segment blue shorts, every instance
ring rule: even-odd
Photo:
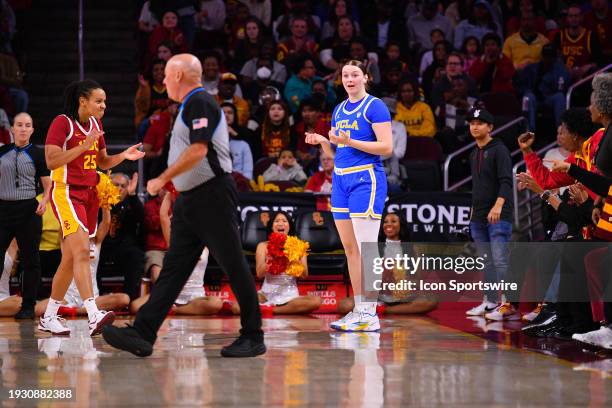
[[[368,165],[358,166],[341,169],[335,168],[332,179],[331,209],[334,219],[346,220],[352,218],[360,218],[371,217],[375,219],[380,219],[383,211],[387,194],[387,182],[385,172],[382,168],[370,164]]]

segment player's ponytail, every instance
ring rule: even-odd
[[[368,70],[368,69],[364,63],[364,62],[357,60],[348,60],[343,64],[341,70],[340,68],[340,72],[342,72],[342,68],[349,65],[358,67],[367,78],[367,82],[365,85],[366,90],[367,90],[371,87],[372,83],[372,76]]]
[[[103,89],[95,80],[86,79],[81,81],[74,81],[67,86],[64,91],[64,114],[75,120],[79,120],[78,113],[80,97],[90,98],[89,97],[94,89]]]

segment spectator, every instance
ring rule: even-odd
[[[402,70],[402,65],[400,61],[396,61],[385,66],[383,73],[383,80],[378,88],[378,92],[379,97],[390,98],[395,100],[397,95],[397,90],[400,82],[404,77],[408,78],[412,78],[415,76],[410,74],[405,74]],[[339,96],[340,99],[343,96]]]
[[[255,80],[244,80],[245,88],[245,96],[252,106],[259,108],[260,103],[259,98],[262,91],[267,88],[282,89],[286,76],[286,70],[284,66],[269,58],[263,58],[261,57],[257,59],[255,67]],[[282,78],[283,84],[272,79],[273,75],[276,78]],[[273,72],[273,69],[277,69],[281,72]]]
[[[573,81],[580,79],[595,71],[598,65],[601,61],[601,46],[596,34],[582,26],[582,11],[579,4],[575,4],[568,7],[568,12],[566,20],[567,27],[559,32],[555,37],[554,42],[556,46],[561,52],[562,57]]]
[[[482,54],[480,43],[476,37],[472,36],[468,36],[464,41],[461,50],[464,60],[464,72],[469,72],[469,70],[472,65]]]
[[[441,143],[444,153],[451,153],[469,142],[469,134],[466,134],[467,128],[466,116],[471,108],[476,104],[477,98],[470,95],[468,80],[464,77],[459,76],[452,79],[450,87],[443,95],[443,103],[435,109],[435,114],[442,129],[440,132],[439,142]]]
[[[148,119],[149,125],[143,139],[143,148],[145,153],[144,164],[145,180],[155,178],[165,170],[167,166],[167,157],[169,146],[169,139],[172,127],[177,114],[178,106],[176,103],[171,103],[167,109],[155,113]]]
[[[157,47],[157,52],[156,54],[157,58],[162,60],[166,63],[172,56],[176,54],[176,52],[174,48],[174,45],[169,41],[162,41]]]
[[[350,50],[349,57],[350,59],[359,61],[363,63],[367,71],[369,72],[372,84],[377,86],[381,81],[381,75],[378,63],[374,60],[368,59],[368,51],[366,42],[362,39],[356,38],[351,41],[350,46]]]
[[[251,149],[247,140],[249,140],[248,129],[242,127],[236,124],[237,110],[233,104],[225,102],[221,104],[227,123],[230,140],[230,151],[232,158],[233,171],[241,174],[248,179],[253,179],[253,156]]]
[[[140,282],[144,267],[144,253],[142,249],[143,238],[142,233],[142,225],[144,221],[144,208],[136,194],[138,174],[134,173],[131,179],[123,173],[113,173],[112,182],[119,188],[122,200],[111,209],[111,223],[108,235],[102,244],[101,259],[102,265],[113,264],[117,273],[124,277],[124,284],[125,292],[133,299],[138,298],[140,291]]]
[[[452,45],[446,41],[440,41],[434,45],[433,54],[433,61],[425,71],[422,76],[421,84],[424,92],[425,98],[429,101],[432,97],[432,92],[434,87],[438,82],[442,81],[445,74],[448,75],[448,72],[446,72],[447,60],[448,59],[452,49]]]
[[[393,40],[389,40],[386,45],[385,49],[380,66],[384,67],[396,61],[400,61],[402,65],[402,71],[407,73],[410,69],[409,65],[405,61],[400,42]]]
[[[275,181],[293,181],[299,184],[302,184],[308,179],[302,168],[297,162],[292,150],[282,150],[278,158],[277,164],[271,164],[269,168],[263,173],[264,182]]]
[[[159,26],[159,22],[155,16],[150,9],[150,0],[146,0],[141,8],[141,12],[138,21],[139,30],[148,35],[158,26]]]
[[[273,101],[267,106],[265,118],[262,126],[261,135],[262,153],[264,157],[279,157],[281,151],[287,149],[291,143],[291,134],[289,122],[289,113],[286,104],[282,101]]]
[[[241,0],[244,4],[248,6],[250,14],[262,22],[265,27],[270,28],[272,11],[271,0]]]
[[[284,98],[288,103],[292,113],[296,112],[302,100],[306,97],[310,96],[312,91],[312,81],[315,79],[316,71],[314,60],[307,55],[296,60],[292,76],[289,79],[286,84],[284,92]]]
[[[274,58],[274,47],[272,43],[267,40],[262,46],[257,56],[247,61],[246,62],[240,71],[242,82],[246,87],[251,81],[265,80],[266,84],[262,88],[266,86],[271,85],[270,82],[273,82],[272,86],[282,86],[286,81],[287,75],[287,71],[284,65],[278,62]],[[265,66],[269,72],[258,71]]]
[[[11,103],[13,110],[5,103],[1,104],[10,112],[13,117],[16,113],[28,111],[29,95],[23,88],[23,75],[17,60],[14,56],[5,54],[0,54],[0,85],[5,88]]]
[[[307,19],[304,17],[296,16],[291,23],[291,37],[288,38],[280,42],[277,47],[277,53],[276,57],[277,61],[291,65],[291,63],[301,56],[306,56],[316,58],[318,50],[318,44],[309,37]]]
[[[435,43],[431,39],[431,30],[438,29],[442,31],[446,40],[452,43],[453,34],[451,21],[445,16],[442,15],[438,12],[439,0],[424,0],[419,14],[413,16],[408,19],[407,24],[410,41],[410,48],[418,52],[432,49]]]
[[[336,95],[328,86],[327,82],[322,79],[315,79],[312,83],[312,93],[313,101],[320,104],[319,109],[325,118],[326,123],[331,123],[331,114],[333,110],[336,99]],[[318,95],[322,96],[319,98],[315,97]]]
[[[395,119],[391,120],[393,149],[392,152],[389,156],[382,156],[389,192],[398,192],[402,190],[401,186],[402,182],[400,168],[400,160],[404,157],[407,143],[407,135],[406,128],[403,123]],[[397,104],[392,102],[391,100],[387,100],[386,104],[392,117],[396,116],[397,112]]]
[[[530,64],[539,62],[541,59],[541,51],[543,46],[549,42],[545,36],[537,32],[535,28],[535,17],[532,12],[528,12],[521,15],[520,26],[519,32],[513,34],[506,39],[503,46],[503,51],[504,55],[511,59],[516,70],[521,70]]]
[[[517,82],[519,85],[524,97],[528,98],[528,126],[531,131],[535,130],[538,105],[552,110],[556,127],[560,124],[561,115],[565,108],[566,101],[565,94],[570,78],[568,71],[562,62],[557,59],[557,52],[553,44],[548,44],[542,47],[542,58],[541,62],[529,65],[520,72]]]
[[[235,95],[237,83],[238,83],[237,78],[233,73],[228,72],[221,75],[218,87],[218,94],[216,95],[216,99],[219,104],[226,103],[231,103],[237,108],[237,115],[236,119],[238,124],[241,126],[245,126],[250,116],[249,106],[247,101],[239,96]]]
[[[320,211],[331,211],[331,197],[332,177],[334,166],[334,157],[322,151],[321,152],[319,158],[322,170],[315,173],[309,178],[304,189],[305,192],[321,193],[316,196],[316,209]]]
[[[531,0],[521,0],[518,12],[514,15],[504,19],[505,25],[505,31],[508,37],[515,34],[520,31],[522,15],[533,15],[533,21],[534,31],[543,35],[547,35],[547,22],[545,17],[541,15],[541,11],[536,12],[534,8],[534,2]],[[554,19],[552,21],[554,24]]]
[[[400,15],[393,14],[392,9],[392,2],[389,0],[379,0],[375,2],[375,13],[370,13],[365,16],[366,18],[370,17],[366,24],[364,24],[362,32],[363,36],[371,40],[373,43],[372,45],[376,51],[382,51],[389,40],[399,41],[402,45],[401,49],[405,49],[407,45],[406,43],[407,33],[405,22]],[[355,26],[357,34],[359,32],[359,27]]]
[[[259,129],[268,115],[268,109],[271,103],[275,101],[282,101],[282,96],[279,90],[272,86],[268,86],[261,90],[254,104],[255,109],[246,127],[251,131],[260,134],[261,132]],[[260,136],[257,143],[261,148],[262,142]],[[255,155],[255,150],[252,151]],[[259,156],[253,156],[256,158]]]
[[[291,25],[294,19],[298,17],[302,18],[306,18],[307,24],[307,31],[316,38],[321,27],[321,23],[319,17],[309,14],[308,3],[306,0],[285,0],[285,12],[281,15],[273,22],[272,29],[276,43],[290,36],[291,36]]]
[[[461,78],[467,83],[468,96],[476,97],[478,94],[476,85],[472,79],[464,73],[463,69],[464,63],[463,58],[460,53],[453,52],[448,57],[446,61],[444,75],[441,75],[439,80],[435,83],[431,92],[431,105],[434,111],[449,100],[453,99],[453,95],[444,95],[452,90],[452,80],[456,78]]]
[[[422,76],[425,71],[432,63],[434,59],[433,54],[433,49],[432,49],[425,52],[421,57],[421,59],[419,71],[419,75]],[[431,42],[432,44],[436,44],[437,42],[444,41],[444,32],[439,29],[433,29],[430,34]]]
[[[584,18],[584,27],[597,34],[599,42],[603,48],[601,49],[603,60],[601,65],[606,65],[612,62],[612,14],[607,0],[591,0],[591,5],[592,9],[585,13]]]
[[[419,100],[419,89],[417,81],[403,80],[400,84],[398,90],[398,100],[396,108],[396,113],[393,119],[402,123],[408,136],[415,136],[434,137],[436,132],[436,125],[433,113],[429,105]]]
[[[354,24],[351,18],[347,16],[338,18],[336,26],[336,32],[335,36],[322,42],[321,46],[320,59],[321,63],[327,68],[334,71],[338,69],[343,60],[349,59],[350,49],[350,41],[356,37],[356,33]]]
[[[471,65],[469,76],[475,81],[481,94],[488,93],[505,93],[514,94],[514,88],[512,82],[515,70],[511,60],[501,52],[502,41],[495,33],[488,33],[483,38],[483,55]]]
[[[485,34],[490,32],[498,34],[499,38],[503,38],[502,28],[495,21],[491,5],[485,0],[477,0],[473,3],[472,12],[468,18],[460,22],[455,28],[454,41],[454,45],[456,49],[459,49],[463,43],[464,39],[472,35],[481,41]]]
[[[316,169],[316,159],[318,151],[316,147],[305,142],[305,132],[315,133],[327,135],[330,129],[330,123],[325,120],[321,113],[321,103],[316,100],[324,100],[322,95],[318,94],[304,99],[303,98],[298,112],[301,119],[294,127],[295,137],[297,141],[297,148],[296,153],[299,160],[309,174]]]
[[[194,49],[208,50],[224,45],[226,41],[224,30],[226,18],[226,4],[221,0],[200,0],[198,10],[195,15],[194,24],[196,29],[195,36],[195,44]]]
[[[219,91],[218,87],[220,78],[220,58],[218,53],[212,51],[205,54],[202,59],[203,72],[202,83],[203,88],[211,95],[216,96]],[[239,84],[236,85],[235,95],[242,97],[242,91]]]
[[[341,17],[348,16],[346,17],[352,18],[353,16],[352,1],[342,0],[332,0],[328,11],[329,13],[327,20],[323,24],[320,37],[322,41],[335,36],[336,32],[337,20]],[[356,32],[359,33],[360,29],[358,21],[353,18],[354,24]]]
[[[152,282],[155,282],[159,276],[163,265],[163,259],[168,248],[168,246],[163,234],[160,219],[160,212],[164,198],[168,193],[167,189],[162,189],[158,195],[153,197],[144,204],[144,221],[145,247],[145,265],[144,274],[150,278]]]
[[[234,70],[237,71],[241,69],[248,60],[255,60],[261,55],[260,52],[264,42],[264,34],[260,25],[260,23],[255,17],[249,17],[246,22],[245,27],[245,38],[238,41],[234,49],[230,49],[229,53],[233,61]]]
[[[256,275],[258,279],[265,278],[262,287],[258,294],[260,303],[272,308],[273,314],[308,314],[318,309],[321,304],[321,299],[316,296],[300,296],[295,277],[282,272],[279,274],[274,274],[269,271],[268,256],[268,241],[258,243],[256,250]],[[267,228],[267,232],[268,238],[273,233],[295,236],[296,232],[293,222],[288,214],[283,212],[278,212],[273,214]],[[303,278],[308,276],[308,269],[306,259],[306,255],[301,260],[304,270],[301,276]]]
[[[161,20],[163,26],[163,14],[169,10],[175,10],[178,19],[177,23],[184,35],[186,45],[189,49],[192,47],[195,31],[195,22],[197,1],[193,0],[156,0],[151,2],[151,9],[159,20]]]
[[[158,45],[165,41],[169,41],[178,52],[183,53],[187,52],[189,49],[188,45],[182,30],[178,26],[178,16],[176,12],[172,11],[167,11],[163,14],[162,23],[153,30],[149,38],[149,51],[152,56],[156,54]]]
[[[164,76],[165,62],[162,60],[154,60],[151,69],[146,78],[139,74],[139,87],[136,93],[135,100],[135,109],[134,124],[137,129],[144,119],[148,118],[153,114],[165,110],[171,102],[167,95],[166,88],[163,82]]]
[[[509,251],[505,244],[510,241],[512,232],[512,193],[513,189],[512,162],[509,152],[501,140],[491,138],[491,132],[493,128],[494,118],[490,113],[483,109],[474,109],[468,116],[470,132],[477,144],[470,156],[470,163],[473,180],[470,231],[478,249],[479,255],[485,257],[485,282],[498,282],[506,277],[509,261]],[[465,313],[474,316],[481,316],[496,307],[495,312],[503,315],[503,319],[520,320],[520,314],[512,305],[507,304],[504,295],[499,303],[497,292],[487,291],[482,303]]]

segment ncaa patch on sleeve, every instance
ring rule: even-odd
[[[196,130],[201,129],[207,127],[208,123],[208,119],[206,118],[197,118],[199,119],[194,119],[192,122],[192,126],[193,130]]]

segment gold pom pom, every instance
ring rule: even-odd
[[[98,172],[99,177],[99,181],[97,185],[97,191],[99,199],[99,204],[101,208],[106,209],[111,209],[113,205],[118,204],[121,200],[120,190],[114,185],[109,177],[110,171],[108,175],[106,173]]]

